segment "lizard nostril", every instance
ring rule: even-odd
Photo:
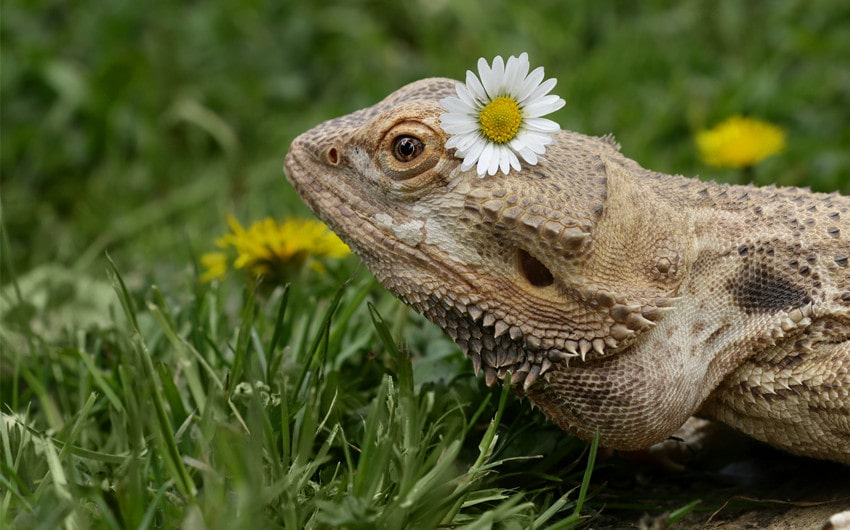
[[[532,256],[526,251],[522,249],[517,249],[517,261],[519,270],[530,284],[536,287],[546,287],[554,283],[554,278],[551,272],[538,260]]]
[[[331,147],[326,154],[327,162],[331,165],[335,166],[339,164],[340,158],[338,149],[335,147]]]

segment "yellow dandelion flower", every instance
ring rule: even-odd
[[[765,121],[739,116],[733,116],[710,129],[699,131],[696,136],[696,140],[702,159],[708,164],[719,167],[742,168],[752,166],[770,156],[782,151],[785,147],[785,133],[783,129]]]
[[[210,252],[203,254],[200,258],[200,263],[206,269],[200,277],[200,281],[207,282],[224,277],[227,270],[227,254],[224,252]]]
[[[217,239],[215,245],[223,251],[205,254],[200,261],[208,270],[200,279],[205,281],[222,276],[226,268],[227,250],[235,251],[234,268],[246,271],[255,276],[284,277],[302,264],[308,257],[329,258],[342,258],[350,253],[349,248],[320,221],[305,219],[292,219],[279,223],[270,217],[252,223],[246,230],[234,216],[228,214],[227,221],[231,231]]]

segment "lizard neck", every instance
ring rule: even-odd
[[[662,180],[678,178],[652,173],[618,155],[610,159],[601,156],[593,165],[604,169],[604,178],[576,180],[576,187],[549,191],[570,193],[570,201],[547,200],[545,193],[520,195],[495,179],[477,179],[452,189],[453,201],[442,198],[442,204],[457,202],[457,215],[441,216],[452,221],[439,229],[447,241],[470,241],[462,250],[474,252],[475,242],[487,242],[476,252],[482,261],[477,267],[463,267],[444,257],[423,257],[423,262],[444,264],[441,274],[420,274],[416,288],[397,280],[398,270],[376,271],[382,282],[447,332],[472,360],[476,371],[483,370],[489,385],[511,373],[511,383],[527,388],[553,367],[575,356],[585,360],[620,354],[654,326],[671,307],[690,263],[691,222],[684,209],[677,209],[655,191],[670,185]],[[569,212],[554,210],[551,205],[570,204]],[[458,253],[456,242],[445,251]],[[526,185],[545,186],[546,182]]]

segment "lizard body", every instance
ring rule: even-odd
[[[563,429],[589,440],[598,428],[604,446],[635,450],[665,439],[695,413],[714,417],[756,438],[793,453],[850,463],[850,197],[791,188],[722,185],[649,171],[621,154],[615,141],[561,130],[540,164],[485,178],[460,170],[460,160],[444,147],[447,137],[440,127],[441,98],[454,94],[455,80],[427,79],[403,87],[378,104],[322,124],[295,139],[286,158],[287,177],[310,207],[359,255],[383,286],[441,327],[459,345],[490,384],[505,378]]]

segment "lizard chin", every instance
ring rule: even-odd
[[[488,387],[501,380],[516,387],[523,394],[544,375],[554,369],[568,369],[571,365],[588,363],[619,354],[635,342],[640,334],[653,328],[656,324],[642,316],[630,322],[640,331],[633,331],[623,324],[618,324],[629,333],[616,336],[593,336],[580,331],[551,326],[545,327],[522,321],[508,308],[498,307],[487,301],[493,299],[484,295],[474,296],[457,296],[434,285],[425,298],[411,293],[411,288],[399,285],[396,279],[383,280],[393,293],[439,326],[453,339],[472,362],[475,373],[483,372]],[[675,299],[656,300],[655,311],[650,315],[658,319],[666,310],[672,310]],[[610,307],[623,307],[620,320],[626,321],[639,310],[640,306],[628,307],[614,303]],[[605,293],[606,299],[612,295]],[[664,311],[658,309],[662,304]]]

